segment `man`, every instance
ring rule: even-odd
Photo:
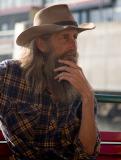
[[[95,120],[95,99],[93,91],[85,77],[81,68],[77,64],[78,55],[77,52],[77,44],[76,40],[79,33],[83,31],[93,29],[95,26],[91,23],[83,24],[78,26],[70,12],[67,5],[63,4],[58,5],[54,5],[39,11],[35,16],[33,26],[22,32],[17,39],[17,44],[23,47],[22,57],[18,60],[9,60],[3,61],[0,65],[0,108],[1,128],[16,160],[78,160],[95,159],[98,152],[99,144],[99,137]]]

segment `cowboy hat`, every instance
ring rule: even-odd
[[[81,31],[89,30],[95,28],[95,25],[92,23],[84,23],[79,26],[78,25],[74,19],[74,18],[71,13],[68,7],[68,5],[64,4],[58,4],[60,5],[56,5],[50,6],[46,8],[39,10],[35,15],[33,23],[33,26],[27,29],[20,34],[17,38],[16,43],[21,46],[23,46],[29,43],[34,39],[39,36],[46,34],[48,34],[63,30],[69,28],[73,28],[78,30],[78,32],[83,32]]]

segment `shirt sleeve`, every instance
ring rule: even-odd
[[[1,61],[3,62],[0,62],[0,93],[1,93],[3,86],[5,74],[6,70],[6,66],[5,61]]]
[[[5,104],[5,97],[3,93],[4,87],[4,82],[6,70],[6,61],[2,61],[1,63],[0,61],[0,114],[2,113],[4,102]]]
[[[94,146],[94,151],[92,155],[89,155],[89,154],[85,152],[84,147],[79,138],[76,137],[74,141],[74,145],[73,143],[75,151],[74,160],[78,160],[76,159],[81,160],[96,160],[96,158],[98,155],[100,151],[100,135],[98,131],[97,132],[97,137],[95,147]]]
[[[81,160],[96,160],[96,158],[98,155],[100,151],[100,144],[101,140],[100,137],[100,133],[98,129],[97,130],[97,134],[95,148],[94,146],[94,151],[92,155],[89,155],[89,154],[85,152],[84,147],[77,135],[75,137],[73,145],[74,145],[74,151],[75,149],[74,153],[75,151],[74,160],[78,160],[76,159]],[[96,98],[95,100],[95,105],[94,109],[95,115],[96,117],[98,103],[97,102]]]

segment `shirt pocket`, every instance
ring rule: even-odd
[[[15,101],[11,101],[10,103],[9,101],[9,106],[7,110],[8,110],[8,111],[4,117],[4,121],[9,132],[13,134],[18,135],[22,137],[23,135],[23,137],[27,138],[27,136],[32,138],[34,136],[34,132],[33,127],[37,122],[37,120],[36,120],[38,116],[38,109],[34,106],[32,104],[21,102]],[[26,137],[25,136],[26,134]]]

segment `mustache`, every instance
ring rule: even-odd
[[[72,62],[77,63],[78,55],[78,53],[72,50],[71,50],[67,52],[66,52],[61,56],[58,58],[60,59],[74,61]]]
[[[59,59],[68,60],[72,61],[76,63],[77,61],[78,53],[74,51],[70,50],[70,51],[64,53],[60,56],[59,54],[51,53],[47,55],[49,55],[47,60],[44,66],[43,71],[46,83],[47,88],[49,88],[53,95],[56,96],[59,102],[66,104],[70,103],[77,95],[78,94],[71,84],[67,81],[63,80],[64,81],[59,82],[53,78],[59,73],[55,73],[54,70],[55,68],[63,66],[64,65],[58,62]]]

